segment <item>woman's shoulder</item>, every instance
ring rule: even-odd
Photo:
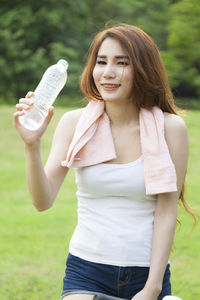
[[[85,109],[86,108],[81,108],[77,109],[68,111],[65,113],[64,114],[62,117],[65,121],[66,120],[70,119],[71,121],[74,120],[74,121],[79,120],[79,119],[81,115]]]
[[[188,136],[186,124],[183,118],[175,114],[164,112],[164,122],[165,136],[168,146],[171,151],[172,152],[176,152],[180,151],[182,147],[186,146],[188,142]]]
[[[86,108],[78,108],[80,109],[70,110],[72,111],[67,111],[62,117],[60,121],[61,122],[64,124],[65,124],[65,126],[69,124],[71,128],[76,127],[77,124],[82,114],[85,109]]]
[[[77,109],[69,111],[68,111],[65,113],[63,115],[59,121],[59,122],[56,129],[56,135],[60,136],[65,139],[66,138],[67,140],[71,140],[73,135],[75,131],[76,126],[85,108],[79,108],[81,109]]]
[[[186,124],[183,118],[178,115],[166,112],[164,112],[164,122],[165,130],[167,131],[171,131],[173,130],[178,131],[182,131],[186,130]]]

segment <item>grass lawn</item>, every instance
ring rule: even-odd
[[[61,189],[54,205],[50,210],[40,213],[32,206],[26,183],[25,170],[24,147],[22,142],[12,124],[12,115],[16,107],[0,106],[0,131],[1,135],[0,152],[0,164],[1,168],[0,175],[0,225],[0,300],[41,300],[45,299],[52,300],[59,299],[62,287],[62,279],[64,275],[66,257],[68,252],[68,244],[76,224],[76,210],[77,204],[75,194],[74,176],[71,170]],[[200,235],[199,224],[191,235],[192,219],[180,206],[179,211],[179,218],[182,224],[181,228],[177,231],[175,239],[175,250],[171,255],[172,285],[174,294],[186,300],[197,300],[200,296],[199,272],[200,266]],[[184,118],[188,127],[190,146],[190,157],[187,176],[187,200],[194,209],[200,212],[199,198],[200,188],[200,144],[199,131],[200,111],[189,111]],[[45,162],[50,148],[53,132],[60,117],[66,109],[57,107],[54,116],[43,138],[42,146],[43,160]]]

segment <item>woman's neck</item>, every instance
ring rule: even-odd
[[[128,125],[131,123],[139,124],[139,112],[135,105],[131,102],[127,103],[117,103],[105,101],[105,110],[110,120],[111,125],[118,127]]]

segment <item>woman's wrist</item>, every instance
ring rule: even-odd
[[[29,151],[33,151],[38,150],[39,147],[40,149],[40,143],[41,145],[40,139],[35,142],[33,143],[24,143],[25,150]]]
[[[149,295],[156,296],[156,297],[161,293],[162,289],[162,285],[161,285],[158,283],[154,283],[147,281],[144,288],[145,288],[145,289],[148,293]]]

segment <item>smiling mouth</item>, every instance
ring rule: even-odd
[[[103,87],[108,88],[116,88],[120,86],[120,84],[102,84]]]

